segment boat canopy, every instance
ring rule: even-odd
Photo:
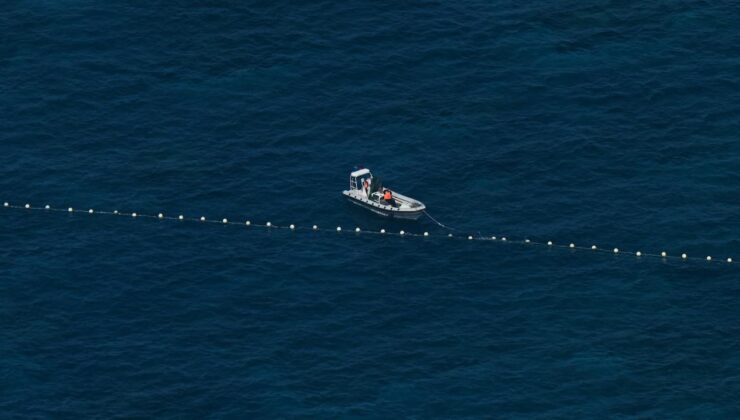
[[[365,168],[355,171],[350,174],[350,190],[361,189],[361,184],[363,180],[367,179],[371,179],[373,178],[370,170]]]
[[[366,169],[361,169],[353,172],[351,173],[351,177],[358,177],[369,174],[370,172],[370,170],[365,168]]]

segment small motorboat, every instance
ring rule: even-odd
[[[350,173],[350,185],[349,189],[342,192],[348,199],[352,203],[365,208],[377,214],[387,217],[416,220],[424,214],[426,206],[421,202],[403,195],[384,187],[380,178],[374,178],[369,169],[361,169]],[[385,191],[390,191],[392,197],[390,201],[384,199]]]

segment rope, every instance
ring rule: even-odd
[[[319,233],[333,232],[344,235],[342,227],[338,226],[334,229],[320,229],[318,225],[313,225],[309,227],[300,227],[293,224],[287,225],[276,225],[268,221],[262,224],[249,221],[235,222],[225,219],[208,219],[204,217],[166,216],[162,213],[151,215],[133,212],[127,213],[118,211],[83,210],[71,208],[55,208],[48,205],[41,207],[35,207],[28,204],[22,205],[13,205],[5,201],[2,208],[9,209],[16,209],[29,211],[60,212],[71,214],[87,214],[91,216],[103,215],[121,217],[154,219],[164,221],[191,222],[237,226],[248,228],[280,229],[294,231],[307,231]],[[664,251],[657,253],[650,253],[639,251],[626,251],[619,248],[604,248],[593,245],[589,247],[585,246],[576,246],[573,242],[567,245],[556,243],[552,241],[540,242],[528,239],[513,239],[505,237],[484,236],[478,231],[476,236],[458,236],[451,233],[445,236],[445,240],[463,240],[485,242],[494,242],[504,244],[515,244],[528,247],[538,246],[536,247],[551,249],[555,248],[568,249],[572,251],[586,251],[596,253],[619,255],[632,255],[638,258],[659,258],[665,261],[669,260],[690,261],[704,261],[708,263],[716,261],[724,262],[728,265],[733,264],[733,259],[729,257],[723,260],[716,260],[709,256],[704,258],[688,256],[686,253],[671,255]],[[396,233],[384,230],[376,231],[363,230],[358,227],[351,231],[347,231],[356,235],[369,235],[399,237],[414,237],[426,239],[431,239],[429,231],[422,234],[406,232],[402,230]],[[450,231],[458,231],[439,222],[425,211],[426,215],[439,226]]]
[[[450,231],[456,231],[458,232],[461,231],[455,228],[449,227],[443,224],[430,215],[426,210],[424,210],[424,214],[431,220],[436,224],[441,227]]]
[[[456,228],[450,227],[446,225],[443,224],[430,215],[426,210],[424,210],[424,214],[438,226],[453,232],[461,232],[461,230]],[[476,231],[477,239],[482,240],[480,239],[485,240],[486,238],[480,231]],[[493,238],[495,239],[495,235]]]

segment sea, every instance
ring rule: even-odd
[[[33,208],[0,207],[0,418],[269,418],[565,418],[739,418],[740,392],[740,3],[733,0],[525,0],[296,1],[176,0],[4,0],[0,6],[0,201]],[[425,202],[429,215],[455,231],[444,229],[427,217],[415,222],[390,221],[344,201],[351,170],[367,166],[390,188]],[[104,215],[112,211],[236,221],[238,225]],[[263,228],[268,221],[278,226],[319,227],[319,231]],[[38,211],[43,205],[86,212]]]

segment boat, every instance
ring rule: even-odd
[[[355,171],[351,172],[349,190],[343,191],[343,195],[352,203],[380,215],[392,218],[416,220],[422,216],[425,212],[426,207],[422,202],[396,192],[382,186],[382,179],[374,177],[369,169],[360,169]],[[384,191],[391,191],[392,198],[389,202],[384,199]],[[366,181],[368,185],[366,189]]]

